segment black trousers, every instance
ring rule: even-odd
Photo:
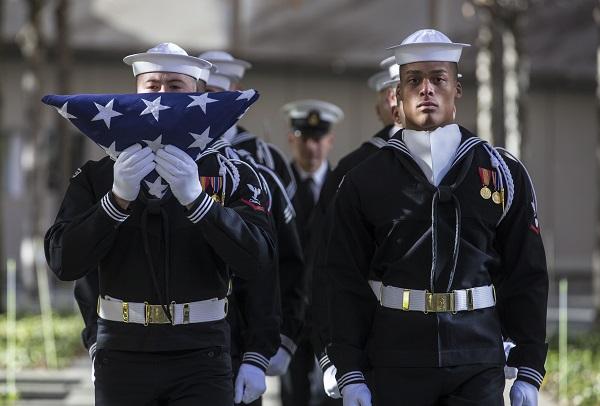
[[[441,368],[376,368],[370,372],[368,379],[374,406],[504,406],[503,394],[505,382],[503,367],[487,365],[462,366]]]
[[[170,352],[135,352],[98,349],[95,360],[95,400],[97,406],[161,406],[165,405],[182,406],[194,405],[233,406],[233,393],[231,360],[229,354],[217,347],[199,350]]]
[[[312,345],[309,339],[305,339],[300,341],[297,349],[293,357],[287,372],[281,379],[281,394],[282,406],[342,406],[342,400],[329,398],[325,393],[323,388],[322,377],[318,365],[315,361],[315,357]]]

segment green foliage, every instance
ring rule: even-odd
[[[41,315],[20,317],[17,321],[16,334],[16,363],[18,371],[25,368],[42,368],[46,367],[44,344]],[[74,357],[85,352],[81,342],[81,331],[84,325],[80,314],[62,316],[54,314],[53,321],[57,361],[59,369],[68,366]],[[0,318],[0,369],[6,370],[7,332],[6,314]]]
[[[595,406],[600,405],[600,329],[578,335],[569,339],[567,355],[567,396],[569,400],[569,405],[578,406]],[[547,373],[544,384],[545,389],[558,398],[559,364],[558,342],[554,338],[550,343],[550,347],[546,363]]]

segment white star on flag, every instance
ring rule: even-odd
[[[148,189],[149,193],[158,198],[162,198],[163,197],[168,186],[161,183],[162,179],[159,175],[155,180],[154,182],[150,182],[146,180],[145,182],[148,187]]]
[[[165,146],[162,142],[162,135],[159,135],[156,139],[152,141],[150,140],[141,140],[144,141],[151,148],[153,152],[157,152],[158,150],[163,148]]]
[[[72,115],[67,112],[67,108],[68,102],[65,102],[63,106],[59,109],[58,107],[55,107],[59,114],[66,119],[77,118],[76,116]]]
[[[91,121],[103,120],[109,129],[110,129],[111,118],[122,115],[123,114],[113,110],[113,106],[114,98],[108,102],[106,106],[103,106],[95,102],[94,103],[99,112]]]
[[[171,108],[170,106],[160,105],[161,100],[161,96],[158,97],[158,98],[153,101],[150,101],[143,99],[142,100],[146,105],[147,106],[145,110],[144,109],[140,115],[140,116],[151,113],[157,122],[159,121],[159,113],[161,110],[165,110]]]
[[[202,110],[205,115],[206,113],[206,105],[214,102],[218,102],[219,100],[209,98],[207,93],[203,93],[202,95],[198,96],[189,95],[189,97],[193,99],[193,101],[185,108],[191,108],[189,107],[197,106],[201,107]]]
[[[116,150],[116,142],[114,142],[108,147],[106,147],[102,146],[102,147],[105,151],[111,158],[111,159],[116,161],[121,152]]]
[[[255,90],[251,89],[241,92],[239,92],[240,94],[236,99],[236,101],[241,100],[250,100],[255,94],[256,93]]]
[[[202,150],[204,150],[205,149],[207,144],[213,140],[213,139],[209,137],[210,127],[207,127],[205,131],[201,134],[189,133],[195,140],[193,143],[188,146],[188,150],[190,148],[196,147]]]

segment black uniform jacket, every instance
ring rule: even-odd
[[[360,147],[341,158],[336,167],[327,178],[320,195],[313,221],[317,224],[323,224],[322,233],[318,235],[319,242],[316,249],[312,273],[312,297],[311,316],[314,324],[313,335],[313,346],[316,356],[320,359],[324,357],[326,346],[331,342],[330,327],[330,311],[329,307],[330,287],[330,278],[322,261],[326,258],[328,237],[331,229],[331,225],[326,214],[331,205],[339,185],[346,173],[361,163],[387,143],[392,126],[389,125],[380,130],[369,140],[363,143]]]
[[[253,155],[258,163],[266,166],[277,174],[283,184],[290,199],[292,199],[295,193],[297,187],[292,172],[291,168],[285,156],[281,150],[274,145],[266,142],[249,132],[244,128],[237,126],[238,131],[231,142],[235,149],[247,151]]]
[[[252,157],[254,165],[269,187],[270,197],[269,211],[274,222],[275,235],[277,240],[279,287],[281,298],[282,321],[281,328],[281,334],[296,343],[303,327],[306,308],[306,300],[307,276],[304,264],[303,252],[298,233],[294,208],[288,195],[286,185],[277,172],[277,168],[288,170],[283,166],[274,164],[272,168],[266,165],[270,160],[264,158],[264,147],[269,145],[254,137],[249,141],[238,143],[234,148],[243,154],[249,153]],[[286,163],[274,148],[270,153],[277,158],[273,162]],[[257,158],[258,151],[263,151],[261,160]],[[287,340],[282,343],[288,350],[294,351],[286,346]],[[242,136],[246,137],[250,133],[242,132]],[[244,150],[242,146],[250,147],[251,150]]]
[[[234,165],[236,170],[223,171],[215,150],[207,154],[198,161],[199,175],[209,185],[188,210],[180,205],[174,197],[163,199],[159,208],[148,203],[142,193],[126,212],[120,209],[111,193],[113,181],[113,161],[108,158],[86,163],[72,179],[54,224],[47,232],[45,240],[46,257],[50,267],[60,280],[74,280],[98,269],[100,294],[127,301],[163,304],[173,301],[178,303],[226,297],[231,276],[230,269],[235,269],[237,277],[254,279],[271,266],[274,255],[274,245],[266,209],[254,197],[253,188],[260,188],[260,183],[255,174],[243,165]],[[225,320],[176,326],[166,325],[142,325],[98,319],[97,348],[137,351],[179,350],[222,346],[229,347],[229,329]],[[152,283],[151,268],[155,273],[158,289]],[[144,238],[148,238],[148,249],[144,249]],[[239,178],[235,179],[229,174],[239,173]],[[224,201],[224,207],[215,201]]]
[[[386,146],[346,175],[336,196],[333,222],[326,265],[332,277],[332,343],[329,354],[338,371],[338,382],[349,383],[362,381],[358,375],[372,367],[439,367],[485,363],[503,365],[502,335],[515,341],[516,346],[510,353],[508,365],[531,368],[543,376],[546,351],[545,337],[548,279],[543,246],[536,218],[533,190],[523,167],[516,161],[505,159],[514,180],[514,201],[505,218],[498,224],[503,212],[502,206],[480,196],[481,183],[479,168],[493,169],[490,157],[480,141],[461,127],[463,135],[459,152],[463,152],[441,182],[445,198],[441,198],[435,216],[432,215],[432,199],[437,189],[428,182],[406,148]],[[429,290],[432,264],[432,217],[437,218],[437,265],[433,291],[442,292],[495,284],[497,297],[497,307],[455,313],[428,313],[398,310],[380,306],[367,282],[368,279],[379,279],[386,285],[410,289]],[[455,241],[457,206],[460,210],[459,251],[455,275],[451,277],[453,247]],[[444,188],[454,184],[462,173],[465,179],[452,189]],[[401,131],[393,137],[403,146]]]

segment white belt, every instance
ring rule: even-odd
[[[425,290],[418,290],[398,288],[393,286],[385,286],[379,281],[369,280],[369,284],[381,305],[385,307],[409,311],[420,311],[425,313],[434,312],[448,312],[455,313],[459,311],[469,311],[491,307],[495,306],[496,299],[494,286],[492,285],[459,290],[443,293],[432,293]]]
[[[168,307],[172,316],[172,323],[168,318],[163,309],[162,305],[154,305],[145,303],[126,302],[106,296],[106,298],[99,297],[97,312],[100,318],[113,321],[146,325],[151,324],[170,324],[177,325],[215,321],[223,319],[227,316],[228,304],[227,298],[221,299],[215,298],[206,300],[187,303],[179,303],[172,302]]]

